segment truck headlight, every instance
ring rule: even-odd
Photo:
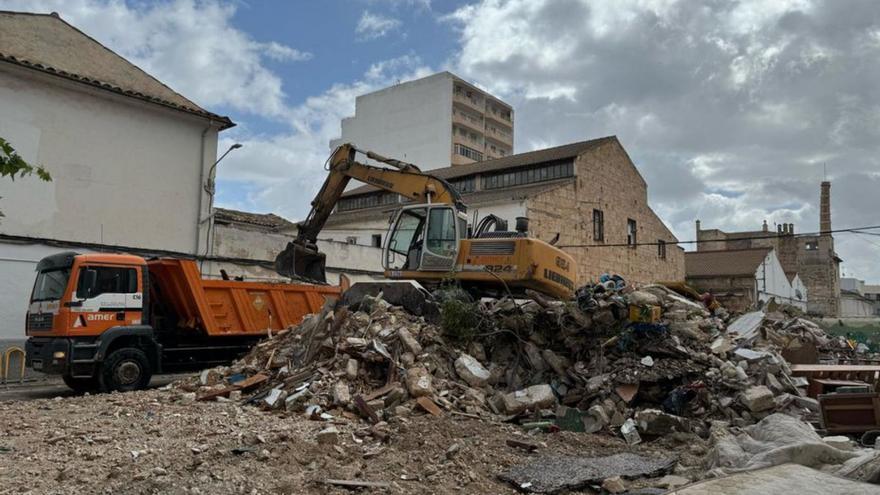
[[[63,351],[57,351],[53,353],[53,359],[64,359],[66,355],[67,354]]]

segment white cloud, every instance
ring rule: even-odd
[[[399,19],[372,13],[366,10],[362,14],[355,29],[355,33],[360,40],[371,40],[383,37],[399,27],[402,23]]]
[[[283,117],[288,111],[281,79],[263,64],[264,59],[283,62],[297,62],[311,59],[311,54],[274,42],[260,42],[231,24],[236,6],[215,1],[173,0],[142,4],[129,4],[116,0],[40,0],[34,1],[8,0],[0,2],[1,9],[41,12],[58,11],[61,17],[208,110],[223,105],[242,112],[274,118]]]

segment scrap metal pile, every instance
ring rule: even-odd
[[[816,402],[803,396],[801,380],[791,377],[789,367],[772,341],[751,339],[728,331],[724,308],[707,309],[706,301],[686,297],[660,284],[635,288],[618,278],[606,277],[601,283],[580,288],[575,302],[552,301],[533,293],[531,299],[486,299],[471,302],[453,290],[438,294],[439,317],[430,322],[373,296],[349,306],[328,307],[303,322],[264,341],[232,366],[206,370],[198,377],[178,385],[194,399],[239,401],[288,414],[303,414],[315,420],[361,419],[371,424],[366,433],[380,438],[389,434],[386,419],[415,413],[450,414],[523,423],[530,429],[620,433],[631,444],[642,438],[682,431],[708,436],[710,421],[721,420],[738,427],[752,424],[777,411],[802,418],[817,411]]]

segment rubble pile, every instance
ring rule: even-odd
[[[446,414],[518,422],[532,429],[620,433],[629,443],[638,443],[642,437],[687,432],[708,436],[710,422],[720,420],[734,426],[748,426],[778,411],[802,418],[816,413],[819,405],[804,395],[779,351],[778,342],[759,329],[772,328],[777,335],[796,335],[817,339],[827,338],[816,325],[800,317],[782,318],[744,315],[728,326],[728,315],[711,300],[688,297],[659,284],[635,288],[618,277],[604,277],[599,283],[580,288],[575,301],[554,301],[533,293],[530,299],[503,298],[474,301],[455,295],[438,295],[440,320],[433,323],[373,296],[351,306],[331,307],[264,341],[232,366],[206,370],[198,377],[178,385],[194,399],[239,401],[286,414],[303,414],[311,419],[359,418],[371,424],[367,435],[386,436],[388,419],[418,412],[438,416]]]

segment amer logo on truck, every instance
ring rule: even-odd
[[[86,315],[86,319],[89,321],[110,321],[115,319],[115,315],[107,313],[94,313]]]

